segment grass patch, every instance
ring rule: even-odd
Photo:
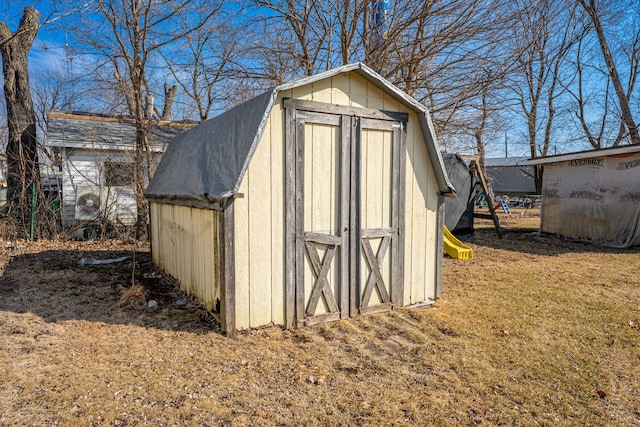
[[[132,265],[124,264],[99,267],[79,267],[76,260],[86,256],[112,258],[133,249],[55,242],[27,245],[20,253],[0,249],[4,272],[0,280],[0,360],[5,373],[0,380],[0,425],[416,425],[625,426],[640,425],[640,283],[638,275],[639,250],[613,250],[530,233],[538,219],[529,213],[502,217],[506,238],[498,240],[489,223],[481,222],[471,243],[476,258],[462,261],[445,258],[443,297],[427,309],[403,309],[290,331],[273,327],[240,333],[236,340],[226,338],[190,304],[187,310],[175,307],[176,295],[151,266],[147,247],[137,247],[137,271],[148,276],[143,288],[120,286],[130,282]],[[144,298],[160,303],[156,311],[144,310]]]

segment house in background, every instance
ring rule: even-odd
[[[39,168],[43,193],[45,197],[55,198],[59,193],[59,188],[61,181],[61,173],[58,167],[47,163],[40,163]],[[0,154],[0,206],[4,206],[7,201],[7,158],[5,154]]]
[[[48,145],[57,153],[62,173],[62,220],[64,226],[69,227],[79,222],[106,219],[116,224],[133,225],[136,219],[136,201],[134,189],[134,153],[136,137],[135,121],[130,118],[53,110],[49,114],[47,130]],[[154,170],[168,144],[173,138],[195,124],[191,122],[164,122],[153,121],[149,134],[149,151],[147,157],[150,167]]]
[[[636,145],[622,146],[532,159],[527,164],[544,166],[543,179],[540,231],[614,247],[628,247],[640,244],[640,146]]]
[[[506,195],[510,197],[517,197],[536,194],[533,167],[527,164],[528,157],[509,157],[505,158],[485,158],[485,167],[488,183],[496,197]]]

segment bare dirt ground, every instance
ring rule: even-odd
[[[474,259],[461,261],[445,258],[443,297],[429,308],[404,309],[290,331],[274,327],[242,332],[235,340],[223,336],[209,315],[188,298],[184,309],[174,303],[183,296],[151,263],[147,245],[120,242],[0,242],[0,425],[83,425],[406,425],[625,426],[640,425],[640,253],[638,249],[616,250],[535,234],[540,219],[535,209],[500,216],[506,237],[498,239],[490,221],[477,221],[475,237],[468,243],[474,251]],[[81,258],[107,259],[129,256],[124,262],[105,265],[79,265]],[[159,302],[156,311],[146,308],[149,299]]]

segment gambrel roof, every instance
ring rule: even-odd
[[[262,135],[279,92],[300,87],[344,73],[356,73],[388,94],[417,115],[440,192],[446,195],[452,195],[456,192],[447,177],[428,110],[422,105],[362,63],[354,63],[278,86],[203,123],[176,137],[167,150],[145,194],[152,201],[203,208],[220,209],[227,199],[234,197],[238,190]]]

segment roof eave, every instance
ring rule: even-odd
[[[84,149],[88,150],[111,151],[119,151],[126,152],[135,151],[136,148],[134,144],[101,144],[85,143],[71,142],[49,141],[48,146],[58,148],[63,148]],[[149,151],[156,153],[160,153],[164,151],[164,145],[149,145]]]
[[[596,150],[592,150],[542,157],[527,160],[527,165],[533,166],[553,163],[565,161],[582,159],[600,156],[607,156],[632,153],[636,152],[640,153],[640,145],[626,145],[624,146],[612,147]]]

